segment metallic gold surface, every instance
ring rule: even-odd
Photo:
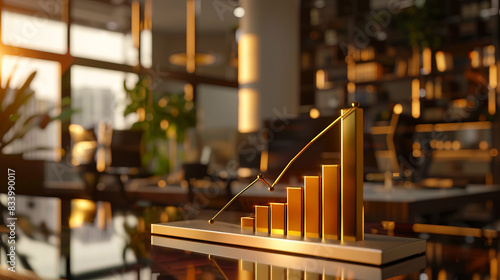
[[[259,263],[255,263],[255,280],[269,280],[270,278],[270,266],[265,264]]]
[[[303,188],[297,187],[287,187],[287,213],[286,217],[287,223],[287,236],[303,236]]]
[[[254,273],[254,263],[249,261],[241,260],[242,259],[238,260],[239,266],[238,276],[238,280],[252,280],[255,278]]]
[[[362,215],[363,195],[363,110],[356,107],[354,112],[342,120],[341,125],[341,240],[346,241],[356,241],[363,240],[363,219]],[[344,109],[342,112],[343,115],[348,110]]]
[[[275,265],[271,266],[271,280],[286,280],[286,268],[278,266],[273,266]]]
[[[255,231],[255,227],[254,226],[255,218],[251,217],[241,217],[241,228],[242,230],[251,231]]]
[[[287,279],[290,280],[302,280],[303,278],[303,274],[304,272],[300,270],[292,269],[288,268],[287,271]]]
[[[360,103],[356,101],[352,103],[353,107],[348,109],[343,110],[341,115],[331,123],[310,141],[291,159],[272,184],[270,184],[259,174],[256,179],[241,191],[237,194],[218,212],[208,221],[210,224],[214,224],[215,218],[222,212],[239,196],[259,180],[268,186],[269,191],[273,191],[275,186],[297,158],[301,156],[313,143],[321,137],[340,121],[345,119],[358,109]]]
[[[269,233],[269,206],[265,206],[257,205],[259,206],[255,206],[255,231],[259,233]]]
[[[304,210],[304,236],[311,238],[321,238],[321,225],[320,221],[321,205],[321,195],[320,176],[304,176],[304,203],[305,201]]]
[[[214,242],[198,241],[188,239],[172,237],[153,235],[151,239],[152,245],[167,248],[212,255],[229,259],[244,260],[243,264],[249,263],[252,268],[245,271],[253,272],[253,262],[257,262],[273,266],[285,267],[297,270],[304,270],[321,274],[340,276],[340,271],[356,271],[350,279],[384,279],[398,275],[405,274],[425,268],[426,262],[426,254],[419,254],[413,257],[406,257],[404,261],[391,262],[390,256],[400,250],[410,254],[407,249],[411,247],[400,248],[396,246],[384,249],[383,256],[388,262],[382,266],[373,265],[373,261],[377,258],[372,254],[374,249],[369,249],[367,243],[373,243],[371,239],[382,237],[386,240],[391,240],[396,243],[401,242],[402,238],[383,236],[375,236],[367,234],[366,240],[362,242],[368,248],[357,247],[353,253],[359,258],[365,258],[371,261],[371,264],[357,263],[344,260],[333,260],[332,257],[344,258],[346,251],[337,251],[331,244],[318,242],[323,247],[311,248],[302,245],[313,242],[300,242],[283,238],[271,238],[252,235],[252,237],[266,241],[270,239],[285,240],[288,244],[279,244],[285,248],[291,249],[296,244],[300,243],[295,253],[262,250],[258,247],[254,249],[250,248],[248,244],[260,243],[260,240],[247,240],[247,246],[228,246],[224,244]],[[425,252],[426,245],[425,240],[418,240]],[[318,255],[314,252],[326,252],[330,254],[326,257],[322,254]],[[204,228],[219,226],[211,226],[202,221]],[[239,226],[235,226],[235,230],[239,231]],[[232,237],[223,236],[227,240]],[[311,252],[308,257],[305,252]],[[340,240],[334,243],[341,244]],[[414,243],[418,239],[413,239]]]
[[[340,188],[340,166],[336,165],[323,165],[322,169],[322,235],[323,239],[338,240],[340,235],[340,201],[341,197]]]
[[[276,235],[280,236],[282,235],[286,235],[286,203],[270,203],[270,211],[271,211],[270,215],[271,221],[270,219],[271,233],[272,235]]]

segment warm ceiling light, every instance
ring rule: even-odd
[[[319,89],[325,89],[325,74],[324,70],[319,69],[316,73],[316,87]]]
[[[242,18],[245,14],[245,12],[244,8],[240,7],[236,7],[233,11],[233,15],[238,18]]]
[[[166,120],[162,120],[160,123],[160,125],[161,129],[166,130],[167,130],[169,126],[169,122]]]
[[[167,184],[165,180],[159,180],[157,184],[159,186],[157,187],[164,188]]]
[[[432,52],[430,48],[426,48],[423,50],[422,57],[423,63],[422,72],[425,76],[426,75],[431,73],[432,66],[431,68],[432,60]]]
[[[215,63],[216,59],[215,55],[207,53],[196,53],[195,56],[195,64],[198,66],[206,66]],[[187,61],[187,57],[186,53],[177,53],[170,55],[169,60],[170,63],[174,65],[182,66],[186,66]]]
[[[438,70],[438,71],[442,72],[446,70],[446,60],[445,53],[442,51],[437,51],[435,55],[436,62],[436,66]]]
[[[396,104],[393,109],[393,111],[394,113],[399,115],[400,114],[403,112],[403,108],[401,104]]]
[[[309,113],[310,117],[313,119],[317,119],[320,115],[320,111],[318,109],[314,108],[312,108]]]

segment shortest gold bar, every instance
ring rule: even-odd
[[[271,234],[274,235],[286,235],[286,203],[270,203],[271,217]]]
[[[286,217],[287,233],[288,236],[303,236],[303,188],[299,187],[287,187],[287,213]]]
[[[255,231],[258,233],[264,233],[268,234],[269,232],[269,206],[263,206],[257,205],[259,206],[255,206]]]
[[[254,231],[254,222],[255,218],[251,217],[241,217],[241,230],[250,231]]]

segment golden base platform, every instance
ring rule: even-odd
[[[226,245],[238,246],[280,252],[304,255],[328,259],[373,265],[384,265],[425,253],[427,241],[418,239],[377,235],[366,234],[363,241],[347,241],[325,240],[302,237],[298,238],[276,237],[268,235],[256,235],[252,232],[242,231],[239,225],[217,222],[211,226],[206,220],[191,220],[165,223],[161,224],[153,224],[151,228],[151,234],[156,235],[180,238]],[[154,235],[152,241],[154,246],[158,239]]]

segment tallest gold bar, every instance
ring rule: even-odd
[[[355,107],[354,112],[342,119],[341,124],[341,240],[350,241],[354,241],[363,240],[363,233],[364,229],[363,220],[363,135],[363,110],[359,108]],[[348,109],[342,110],[343,115]]]

